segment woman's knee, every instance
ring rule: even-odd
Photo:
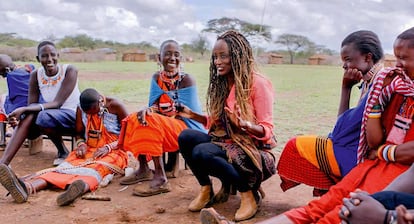
[[[192,141],[190,140],[194,137],[194,133],[193,131],[195,130],[190,129],[186,129],[184,130],[179,134],[178,139],[178,144],[181,146],[185,146],[190,141]]]
[[[190,129],[185,129],[179,134],[178,138],[178,142],[180,150],[182,154],[187,154],[192,152],[193,148],[200,144],[205,142],[209,142],[211,137],[208,135],[202,132],[196,130]]]
[[[225,152],[222,150],[217,146],[211,143],[202,143],[200,144],[199,144],[193,149],[192,156],[194,159],[195,160],[203,161],[207,161],[212,159],[217,156],[221,156],[222,152],[223,153]]]

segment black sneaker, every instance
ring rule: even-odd
[[[28,192],[24,183],[24,182],[19,179],[10,168],[10,167],[4,164],[0,164],[0,182],[9,192],[13,198],[17,203],[22,203],[27,201],[28,197]]]

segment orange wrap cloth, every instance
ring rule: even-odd
[[[156,113],[152,113],[146,116],[147,125],[145,126],[141,125],[137,117],[137,112],[131,114],[122,121],[122,128],[120,136],[119,145],[126,151],[131,151],[136,157],[141,154],[153,157],[161,156],[165,152],[174,152],[179,149],[178,142],[178,136],[183,130],[188,128],[183,121],[175,118],[162,115]]]
[[[66,185],[70,184],[74,181],[80,179],[86,182],[89,186],[91,190],[95,190],[102,178],[109,174],[114,173],[109,167],[102,164],[109,164],[114,167],[118,168],[122,170],[127,166],[127,153],[121,149],[115,149],[105,156],[100,158],[93,159],[94,152],[99,148],[104,147],[104,145],[118,140],[118,135],[113,133],[108,132],[104,125],[102,125],[100,138],[98,140],[96,147],[92,147],[88,145],[84,158],[77,158],[76,154],[76,150],[72,151],[62,164],[57,167],[55,172],[48,172],[39,176],[38,177],[43,179],[52,184],[60,188],[65,189]],[[89,120],[96,124],[100,124],[102,122],[98,115],[92,115]],[[98,163],[94,163],[94,161],[98,161]],[[87,125],[88,128],[91,125]],[[81,166],[78,168],[75,166]]]

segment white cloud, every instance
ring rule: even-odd
[[[182,43],[189,42],[198,36],[199,32],[204,28],[208,20],[224,17],[232,17],[258,24],[262,23],[272,27],[273,40],[280,34],[289,33],[304,35],[318,44],[324,45],[334,50],[339,50],[340,43],[346,35],[359,29],[367,29],[376,32],[382,41],[385,50],[391,52],[392,44],[396,36],[405,29],[414,26],[414,20],[412,16],[414,5],[404,0],[372,0],[368,1],[352,0],[320,0],[316,1],[302,0],[207,0],[160,0],[156,1],[140,0],[21,0],[1,0],[0,5],[0,18],[2,22],[2,32],[14,32],[23,37],[40,40],[52,34],[59,38],[69,35],[86,34],[99,39],[116,41],[128,43],[145,41],[153,43],[158,46],[165,39],[173,38]],[[209,35],[209,39],[214,35]]]

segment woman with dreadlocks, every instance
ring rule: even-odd
[[[235,221],[247,220],[256,214],[260,197],[258,193],[261,183],[275,173],[274,158],[270,150],[276,143],[273,132],[273,105],[274,95],[271,82],[256,71],[251,45],[243,35],[235,31],[228,31],[218,37],[213,49],[210,65],[210,78],[207,96],[207,106],[208,116],[204,116],[188,110],[188,117],[198,121],[210,129],[208,135],[194,130],[184,130],[180,135],[178,140],[181,153],[201,186],[200,194],[189,204],[189,210],[195,212],[214,202],[222,202],[228,199],[230,186],[236,187],[241,196],[241,204],[235,215]],[[222,183],[222,188],[215,197],[210,176],[218,177]]]

